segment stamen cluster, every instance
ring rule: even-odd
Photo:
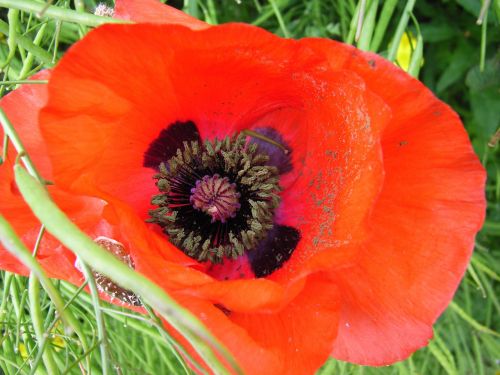
[[[177,150],[176,156],[159,166],[159,173],[154,177],[160,193],[152,198],[152,204],[159,207],[150,211],[150,222],[159,224],[172,242],[190,256],[200,261],[220,262],[225,258],[235,258],[255,248],[273,226],[274,210],[280,205],[278,171],[276,167],[267,165],[268,156],[257,152],[257,145],[247,143],[247,137],[240,134],[222,140],[206,141],[201,145],[196,141],[183,143],[183,148]],[[212,193],[219,193],[218,202],[212,202],[208,199]]]

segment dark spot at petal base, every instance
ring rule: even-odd
[[[270,127],[265,127],[261,128],[256,128],[252,130],[273,141],[283,146],[282,148],[265,140],[253,137],[251,138],[250,143],[254,143],[258,145],[258,152],[268,155],[269,157],[268,165],[278,168],[279,173],[282,174],[290,172],[293,168],[291,161],[291,149],[277,130]]]
[[[266,238],[262,240],[255,250],[248,252],[248,257],[253,271],[256,277],[264,277],[269,275],[281,267],[287,261],[288,261],[299,242],[301,237],[299,231],[292,227],[280,225],[275,225],[272,230],[270,230]]]
[[[149,146],[144,155],[143,165],[146,167],[157,169],[162,162],[166,163],[170,159],[176,154],[177,150],[183,148],[183,142],[187,142],[196,141],[201,142],[200,134],[195,124],[191,121],[185,122],[176,122],[170,125],[161,131],[159,135]]]

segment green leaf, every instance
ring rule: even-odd
[[[497,129],[500,124],[500,53],[493,58],[486,61],[485,69],[482,73],[479,66],[473,67],[468,73],[466,79],[466,84],[469,88],[471,107],[474,120],[475,120],[477,133],[484,139],[489,139]]]
[[[440,77],[437,83],[436,90],[438,94],[443,92],[450,86],[462,79],[466,72],[474,63],[474,61],[470,56],[474,56],[475,50],[470,44],[461,41],[450,58],[450,62],[447,68]]]

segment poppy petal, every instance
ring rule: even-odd
[[[180,303],[198,316],[211,331],[232,353],[246,374],[281,375],[296,375],[314,373],[325,361],[328,357],[332,341],[335,337],[337,328],[339,299],[337,289],[333,287],[327,276],[318,274],[311,278],[296,299],[278,312],[249,313],[239,313],[228,310],[201,299],[196,299],[181,293],[174,293],[173,297]],[[183,342],[182,337],[177,337]]]
[[[282,207],[278,213],[278,223],[295,228],[301,233],[301,239],[290,259],[282,268],[270,276],[274,281],[294,280],[314,270],[334,266],[333,261],[343,264],[357,254],[357,245],[364,235],[362,225],[379,191],[383,178],[383,172],[379,139],[378,135],[388,119],[386,106],[368,93],[363,81],[356,75],[346,70],[319,74],[315,77],[321,84],[320,100],[314,101],[314,110],[308,112],[307,149],[300,177],[287,189],[282,193]],[[318,261],[327,257],[329,261]]]
[[[366,223],[368,232],[366,240],[361,246],[355,264],[333,271],[342,295],[342,311],[338,337],[334,344],[333,354],[336,358],[366,365],[382,365],[406,358],[412,352],[425,345],[432,336],[432,325],[450,301],[464,273],[474,246],[474,236],[482,225],[485,211],[484,185],[485,173],[472,149],[466,133],[457,115],[419,82],[377,55],[359,52],[353,48],[333,42],[313,40],[310,44],[329,59],[336,66],[356,72],[365,82],[368,89],[383,100],[391,109],[392,118],[383,131],[381,142],[385,175],[381,191]]]
[[[139,23],[175,24],[186,26],[194,30],[199,29],[204,29],[211,26],[177,9],[162,3],[157,0],[116,0],[114,17],[126,20],[130,20]]]
[[[280,312],[256,314],[246,314],[236,313],[230,315],[230,319],[246,329],[252,338],[265,348],[272,352],[277,356],[282,367],[277,373],[282,374],[307,374],[314,373],[326,360],[330,351],[332,341],[336,336],[337,331],[339,299],[337,290],[325,275],[317,274],[309,277],[303,291]],[[254,371],[249,373],[263,373],[258,368]]]
[[[45,145],[38,126],[38,115],[40,110],[47,101],[47,84],[24,84],[14,91],[3,97],[0,101],[0,107],[3,109],[19,135],[23,144],[43,178],[50,181],[52,177],[52,169]],[[17,154],[13,146],[9,145],[7,160],[3,164],[0,169],[0,205],[2,212],[28,248],[33,248],[39,233],[41,225],[24,201],[16,185],[12,168]],[[37,258],[50,277],[60,278],[76,283],[81,280],[81,275],[73,266],[75,259],[74,255],[64,247],[49,234],[45,233],[40,243],[37,254]],[[90,230],[99,220],[102,204],[99,200],[93,198],[79,197],[64,192],[52,185],[47,186],[53,198],[80,227]],[[24,275],[30,271],[13,256],[0,246],[0,268]],[[43,70],[30,78],[34,80],[45,80],[50,78],[50,71]],[[3,131],[0,127],[0,137],[3,137]]]

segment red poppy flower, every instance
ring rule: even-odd
[[[140,22],[153,21],[160,24],[108,25],[95,29],[68,51],[53,72],[48,86],[48,101],[38,120],[51,158],[56,187],[109,203],[101,214],[113,231],[104,235],[119,242],[133,260],[136,269],[161,286],[203,320],[249,374],[312,373],[332,354],[335,358],[376,366],[400,360],[427,343],[432,334],[432,324],[450,301],[471,255],[474,237],[483,220],[485,204],[483,193],[485,176],[457,115],[421,84],[384,59],[340,43],[322,39],[286,40],[249,25],[233,24],[210,27],[150,0],[123,0],[117,4],[117,15]],[[98,236],[95,225],[81,224],[90,235]]]

